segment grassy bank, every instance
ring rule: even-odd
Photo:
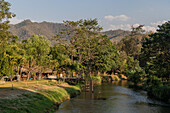
[[[77,86],[72,86],[65,83],[61,83],[42,81],[38,81],[38,83],[34,81],[30,82],[27,83],[27,84],[23,82],[13,83],[14,87],[15,86],[12,90],[12,87],[8,87],[12,84],[10,83],[5,84],[7,85],[0,86],[0,113],[44,113],[53,112],[58,108],[59,104],[66,100],[70,99],[70,98],[75,96],[79,94],[80,92],[80,88]]]
[[[132,88],[136,90],[145,90],[150,98],[151,98],[155,99],[160,100],[162,101],[170,104],[170,85],[166,84],[168,85],[163,85],[163,84],[159,86],[153,86],[155,85],[149,86],[147,85],[141,82],[142,83],[134,84],[133,82],[129,81],[128,84],[129,88]]]
[[[148,95],[153,98],[160,100],[161,100],[170,104],[170,86],[168,85],[163,85],[165,86],[160,86],[156,88],[151,88],[153,89],[148,90]]]

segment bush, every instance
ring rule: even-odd
[[[136,86],[140,83],[142,82],[142,78],[144,75],[144,70],[143,72],[142,68],[141,68],[137,67],[139,68],[135,68],[132,70],[128,71],[128,80],[132,82],[134,86]]]
[[[101,80],[102,82],[101,77],[102,76],[96,75],[98,76],[92,76],[92,78],[94,85],[101,84]]]
[[[117,81],[119,80],[119,77],[118,76],[114,76],[114,80]]]
[[[156,88],[157,87],[153,88],[151,88],[153,89],[149,91],[148,94],[150,97],[153,97],[157,99],[162,100],[166,102],[168,102],[169,99],[170,101],[170,86],[166,85],[164,86],[160,86]]]
[[[161,81],[158,77],[153,75],[151,75],[147,76],[147,78],[146,83],[145,83],[147,87],[145,88],[149,91],[152,91],[152,89],[159,87],[163,85]]]

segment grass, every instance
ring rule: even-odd
[[[45,113],[54,112],[58,107],[60,103],[77,95],[80,93],[80,87],[76,86],[72,86],[65,83],[61,83],[59,84],[55,82],[49,81],[37,81],[28,81],[27,84],[23,82],[19,82],[7,83],[2,88],[2,84],[0,87],[0,113]],[[12,83],[14,87],[13,91],[12,88],[10,86],[12,85]],[[12,95],[14,95],[17,94],[15,97],[12,97]],[[5,94],[6,94],[4,97],[2,96]]]
[[[38,93],[33,93],[29,92],[31,93],[26,93],[22,95],[22,98],[8,99],[0,99],[1,110],[0,111],[2,113],[34,113],[45,112],[47,111],[45,110],[53,105],[53,102],[47,98],[45,96]]]
[[[75,96],[80,94],[80,87],[78,86],[74,86],[70,87],[66,87],[64,88],[69,94],[71,98],[75,97]]]
[[[5,84],[1,85],[0,86],[1,87],[12,87],[13,84],[13,87],[23,87],[32,86],[40,84],[41,85],[48,83],[50,81],[45,80],[41,80],[39,81],[28,81],[14,82],[6,82]]]
[[[154,88],[150,91],[148,93],[150,97],[158,99],[166,102],[170,103],[170,86],[168,85],[162,85],[164,86],[160,86],[156,88]]]

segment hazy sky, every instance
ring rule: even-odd
[[[143,24],[145,25],[144,29],[149,30],[155,30],[157,25],[160,24],[164,23],[166,21],[170,20],[170,0],[5,0],[11,3],[11,12],[13,12],[17,15],[16,18],[12,19],[12,23],[17,23],[23,20],[28,19],[32,20],[33,21],[40,22],[44,21],[61,23],[64,20],[71,20],[76,21],[80,19],[84,19],[97,18],[99,22],[100,25],[103,26],[104,30],[119,29],[129,30],[133,24],[134,25]]]

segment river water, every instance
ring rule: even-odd
[[[132,89],[127,88],[127,81],[124,81],[120,82],[115,82],[111,84],[107,84],[99,86],[96,87],[93,94],[86,92],[82,92],[82,94],[63,103],[60,106],[56,113],[170,113],[170,105],[166,104],[162,102],[151,99],[149,99],[144,91],[135,91]]]

